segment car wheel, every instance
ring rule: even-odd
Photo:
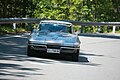
[[[76,62],[79,60],[79,49],[76,54],[75,52],[72,56],[72,60]]]
[[[32,57],[33,56],[34,50],[31,49],[29,45],[27,48],[27,56],[31,56]]]

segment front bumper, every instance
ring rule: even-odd
[[[59,49],[60,50],[60,54],[68,54],[77,53],[78,52],[80,48],[79,47],[77,48],[68,46],[64,46],[54,45],[46,45],[32,44],[28,44],[29,47],[34,50],[41,52],[47,53],[47,49]]]

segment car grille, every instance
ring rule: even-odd
[[[60,45],[47,45],[47,48],[56,49],[60,49]]]
[[[31,47],[32,49],[41,51],[46,52],[48,48],[51,49],[60,49],[60,52],[63,53],[74,53],[78,50],[76,49],[75,49],[72,47],[65,46],[65,47],[58,44],[56,46],[55,44],[51,45],[52,44],[48,44],[46,45],[31,45]]]

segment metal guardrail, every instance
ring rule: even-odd
[[[0,18],[0,24],[4,24],[17,23],[39,23],[41,19],[33,18]]]
[[[38,23],[42,20],[47,20],[45,19],[31,18],[0,18],[0,24],[13,24],[13,29],[17,28],[16,27],[16,22],[17,24],[20,23],[28,23],[29,24],[29,28],[31,24],[34,23]],[[84,22],[78,21],[64,20],[60,20],[63,21],[70,22],[74,25],[81,25],[82,27],[81,29],[81,33],[83,33],[84,27],[87,26],[113,26],[113,31],[111,32],[115,33],[116,27],[116,26],[120,26],[120,22]],[[98,27],[98,33],[100,31],[100,27]]]
[[[4,24],[17,23],[38,23],[42,20],[46,20],[45,19],[31,18],[0,18],[0,24]],[[70,22],[75,25],[80,25],[85,26],[83,25],[94,26],[106,26],[104,25],[111,26],[120,26],[120,22],[85,22],[77,21],[65,20],[61,20],[63,21]]]

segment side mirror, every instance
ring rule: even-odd
[[[80,31],[78,31],[74,32],[75,35],[79,35],[80,33]]]
[[[32,33],[37,33],[38,31],[38,29],[34,28],[32,31]]]

